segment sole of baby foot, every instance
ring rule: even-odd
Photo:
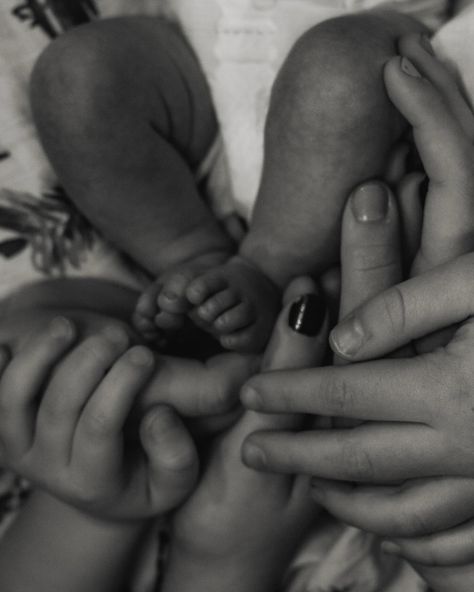
[[[257,353],[265,347],[280,307],[280,295],[276,286],[254,265],[239,256],[234,256],[225,263],[196,278],[189,286],[186,293],[190,302],[196,306],[193,312],[193,317],[198,317],[210,333],[216,336],[224,348],[244,353]]]

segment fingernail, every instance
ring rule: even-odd
[[[244,386],[241,392],[241,401],[244,406],[254,410],[260,409],[262,405],[261,395],[253,388],[249,386]]]
[[[64,317],[56,317],[51,321],[49,330],[52,337],[59,339],[69,339],[73,337],[74,331],[74,327],[70,321]]]
[[[425,34],[421,34],[420,37],[420,43],[424,50],[428,53],[433,56],[435,56],[435,53],[429,37]]]
[[[354,317],[351,317],[344,321],[333,329],[330,335],[330,343],[332,348],[335,353],[346,357],[351,357],[355,355],[366,341],[366,335],[362,326],[358,320]]]
[[[151,367],[154,363],[154,357],[152,352],[148,348],[141,346],[137,346],[132,348],[129,352],[129,358],[132,363],[137,366],[146,367]]]
[[[290,308],[288,318],[288,324],[291,329],[296,332],[309,337],[314,337],[320,332],[326,316],[326,304],[323,295],[319,294],[306,294],[294,302]]]
[[[403,56],[400,61],[400,67],[402,71],[406,74],[411,77],[417,78],[421,78],[422,77],[420,73],[414,65],[409,59],[404,56]]]
[[[261,468],[265,468],[266,464],[266,458],[264,453],[261,448],[250,442],[247,442],[243,444],[242,455],[245,464],[252,468],[260,469]]]
[[[353,214],[358,221],[363,223],[378,222],[384,220],[387,215],[389,206],[389,194],[387,189],[382,183],[367,183],[357,188],[351,197],[351,205]]]
[[[401,549],[399,545],[391,541],[382,541],[381,546],[381,548],[382,552],[393,555],[400,555],[401,553]]]

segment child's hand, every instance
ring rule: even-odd
[[[125,426],[132,406],[154,371],[153,353],[140,345],[128,349],[129,338],[120,326],[109,325],[103,332],[87,337],[77,346],[74,326],[66,319],[56,318],[47,331],[36,333],[11,360],[2,352],[0,390],[0,438],[2,463],[53,495],[88,513],[107,519],[137,519],[151,516],[174,507],[189,494],[197,477],[197,458],[193,443],[176,415],[169,407],[155,407],[143,418],[140,428],[140,443],[125,438]]]

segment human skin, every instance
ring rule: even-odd
[[[97,360],[90,360],[93,366],[112,364],[121,375],[123,370],[140,391],[141,371],[147,374],[152,368],[146,364],[134,379],[125,360],[132,351],[143,350],[128,323],[136,296],[129,290],[106,282],[91,280],[53,280],[27,286],[2,302],[0,308],[0,323],[3,345],[1,355],[3,372],[9,369],[9,386],[2,382],[1,395],[2,417],[17,418],[16,426],[28,425],[21,421],[20,401],[27,402],[29,394],[44,392],[39,386],[42,365],[49,369],[57,362],[55,383],[56,401],[52,390],[49,394],[49,412],[42,412],[43,421],[49,413],[52,424],[44,420],[29,460],[18,453],[16,446],[24,430],[11,430],[10,422],[2,422],[2,465],[24,472],[54,495],[43,491],[34,492],[0,543],[0,587],[7,592],[20,590],[48,591],[117,590],[123,585],[149,526],[145,519],[124,520],[102,516],[96,503],[101,496],[99,483],[68,494],[58,480],[63,471],[45,471],[44,467],[58,467],[58,455],[51,456],[58,430],[58,409],[65,411],[73,399],[71,391],[75,385],[82,388],[88,379],[80,363],[71,363],[78,350],[88,344],[100,355]],[[219,356],[204,363],[170,356],[156,356],[154,374],[143,397],[142,412],[146,417],[141,441],[154,460],[156,495],[153,511],[141,512],[143,517],[172,508],[190,492],[196,477],[197,459],[178,472],[173,464],[182,457],[183,446],[191,453],[189,436],[177,419],[164,431],[162,422],[152,421],[157,414],[169,420],[170,408],[159,404],[159,400],[175,399],[182,412],[198,418],[201,413],[212,418],[212,429],[222,429],[222,421],[212,413],[234,406],[236,387],[255,369],[255,359],[230,353],[231,358]],[[208,433],[211,423],[207,417],[199,424],[199,429]],[[96,478],[108,480],[106,472],[96,465]],[[111,331],[120,343],[109,343],[103,336]],[[66,326],[66,335],[57,339],[58,319],[60,328]],[[101,421],[93,421],[97,428],[104,427],[103,416]],[[53,495],[77,504],[80,510]],[[76,477],[69,480],[69,488],[80,474],[76,472]],[[45,433],[50,444],[45,448]],[[11,448],[4,447],[9,440]]]
[[[376,362],[349,367],[274,377],[279,386],[267,377],[252,382],[262,402],[256,408],[268,411],[301,411],[371,420],[371,424],[348,431],[331,433],[256,435],[252,442],[262,446],[271,470],[301,471],[330,479],[377,482],[407,480],[403,486],[350,486],[317,478],[314,496],[341,519],[389,538],[398,537],[395,551],[407,555],[437,590],[468,590],[472,579],[470,533],[473,491],[469,457],[473,449],[468,436],[470,415],[459,402],[459,393],[469,393],[469,320],[469,281],[472,255],[465,255],[382,294],[362,307],[332,332],[332,344],[335,352],[348,361],[359,361],[388,353],[416,338],[417,350],[426,351],[426,342],[418,339],[461,320],[461,329],[443,333],[436,343],[441,348],[412,360]],[[418,52],[409,37],[400,44],[426,78],[400,78],[396,61],[389,63],[386,70],[386,81],[392,99],[414,126],[415,138],[430,181],[420,248],[414,267],[415,274],[472,250],[472,114],[447,73],[427,54]],[[425,565],[451,565],[466,564],[462,569],[430,569]],[[383,425],[380,420],[391,421],[390,426]],[[317,452],[311,453],[311,446],[317,446]],[[442,153],[435,148],[442,145]]]

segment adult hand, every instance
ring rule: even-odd
[[[251,382],[257,389],[261,403],[256,407],[267,411],[292,410],[387,421],[391,424],[371,423],[346,432],[260,435],[251,441],[262,446],[268,469],[298,471],[338,479],[380,481],[432,475],[458,474],[463,469],[469,476],[469,461],[458,462],[459,434],[453,419],[464,422],[464,431],[470,432],[469,417],[462,406],[454,409],[460,390],[465,393],[472,376],[466,376],[471,362],[459,357],[460,349],[468,356],[469,347],[458,338],[468,336],[461,330],[445,349],[407,361],[384,361],[344,368],[324,369],[306,373],[285,374]],[[470,111],[446,72],[422,46],[419,39],[412,37],[402,40],[401,47],[427,78],[403,75],[401,65],[413,74],[413,68],[397,59],[387,65],[387,85],[392,99],[415,127],[415,138],[431,181],[423,230],[422,246],[413,271],[423,270],[472,248],[472,147],[470,141],[473,125]],[[358,488],[325,482],[318,483],[319,497],[331,511],[347,521],[386,536],[418,535],[455,526],[472,517],[473,482],[465,478],[411,481],[401,486]],[[359,312],[348,320],[355,343],[362,341],[362,349],[354,353],[349,342],[344,342],[337,328],[333,336],[336,352],[351,361],[380,356],[426,334],[459,321],[459,306],[446,295],[447,285],[455,295],[462,283],[467,299],[469,257],[387,292],[360,310],[372,310],[370,328],[380,335],[379,321],[384,318],[384,346],[361,326]],[[458,534],[455,530],[411,542],[399,541],[403,552],[417,561],[442,562],[469,561],[470,545],[466,545],[468,528],[464,527]],[[402,209],[409,211],[417,180],[412,177],[403,186]],[[434,425],[419,419],[415,406],[429,415]],[[464,456],[472,456],[472,441],[463,441]],[[404,319],[404,338],[392,321]],[[421,310],[425,310],[424,323],[412,324]],[[404,308],[406,289],[411,294],[410,309]],[[448,540],[453,552],[445,554]],[[371,335],[365,343],[363,335]],[[454,348],[459,355],[451,356]],[[435,283],[439,291],[433,292]]]

